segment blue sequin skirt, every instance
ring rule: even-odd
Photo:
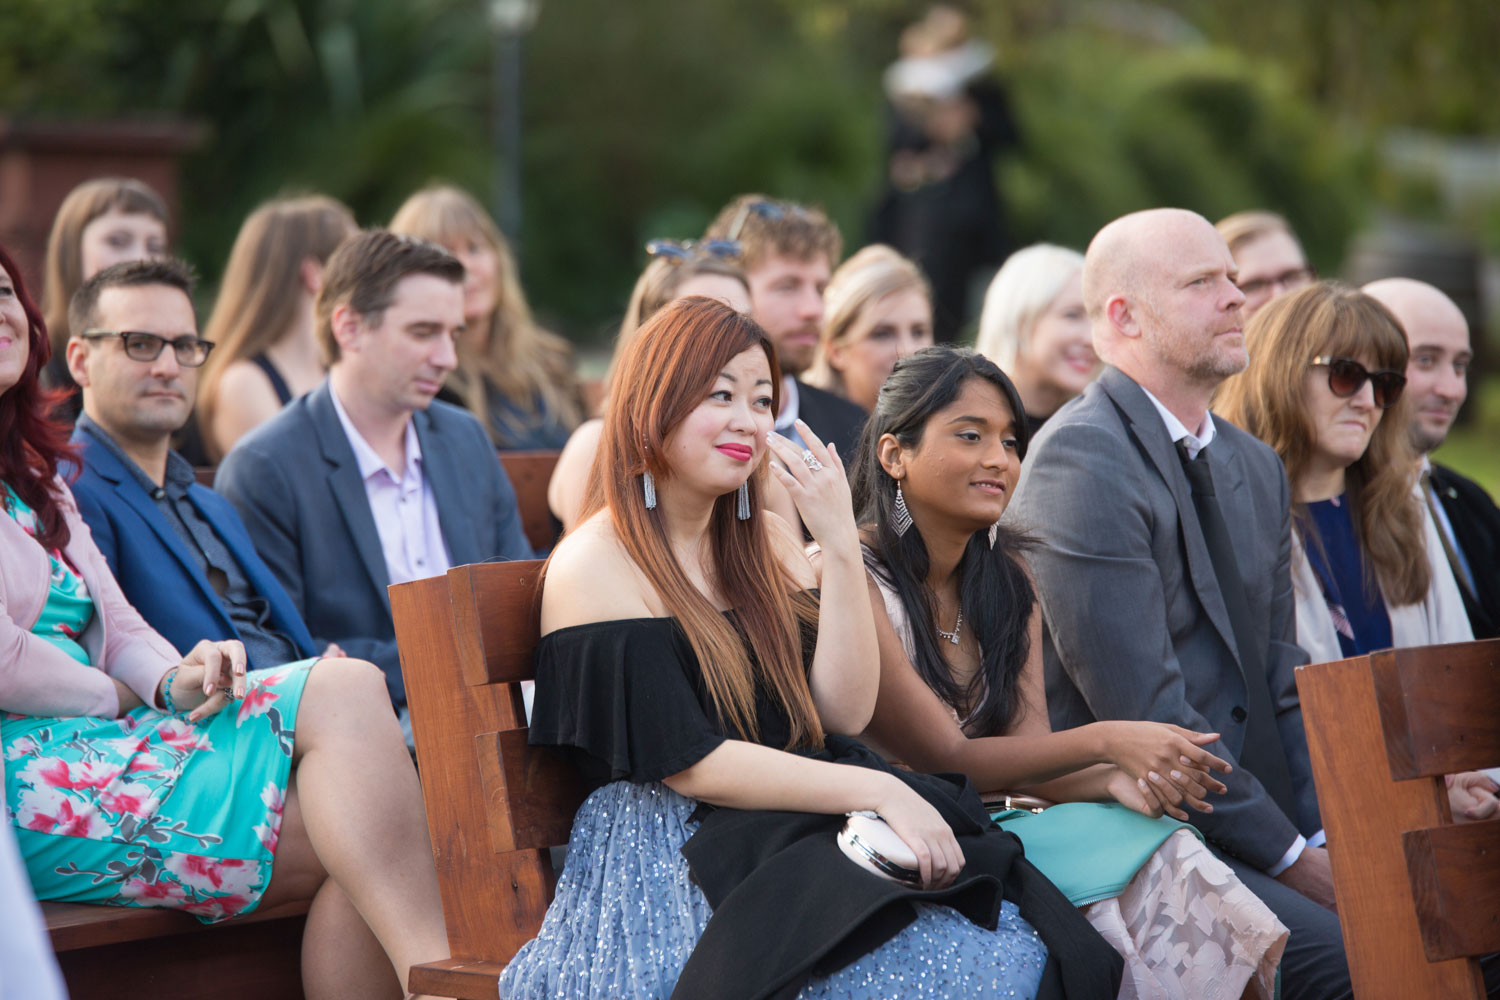
[[[504,1000],[576,998],[619,1000],[666,1000],[712,913],[679,850],[696,829],[688,821],[697,804],[659,783],[637,784],[621,781],[601,787],[588,798],[576,815],[564,871],[538,937],[524,946],[500,977],[499,995]],[[977,926],[949,907],[918,903],[918,918],[885,944],[827,978],[813,978],[799,996],[805,1000],[873,1000],[877,998],[1032,998],[1038,988],[1047,952],[1037,933],[1007,900],[994,931]]]

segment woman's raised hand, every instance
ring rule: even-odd
[[[215,714],[231,701],[244,697],[246,681],[247,659],[243,644],[237,640],[213,641],[201,640],[187,655],[171,675],[172,701],[179,710],[190,708],[189,721],[195,722]]]
[[[891,774],[885,795],[874,810],[916,855],[923,887],[927,889],[941,889],[951,884],[964,868],[965,859],[951,828],[935,808],[898,778]]]
[[[834,447],[825,445],[802,420],[797,420],[797,429],[807,447],[801,450],[789,439],[774,431],[768,432],[767,439],[773,455],[782,463],[771,462],[772,474],[778,478],[796,505],[806,529],[823,550],[858,552],[859,539],[854,519],[850,490],[843,464]]]
[[[1211,772],[1230,773],[1231,765],[1202,747],[1221,738],[1218,733],[1200,733],[1167,723],[1119,721],[1101,722],[1106,758],[1132,779],[1148,802],[1154,800],[1162,812],[1183,821],[1189,819],[1181,806],[1204,812],[1213,812],[1205,797],[1210,793],[1222,793],[1228,790]],[[1133,802],[1124,803],[1136,809]]]

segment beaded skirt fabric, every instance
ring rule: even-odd
[[[663,1000],[669,996],[712,912],[679,850],[695,829],[689,820],[697,804],[659,783],[635,784],[620,780],[596,790],[578,811],[568,849],[568,860],[539,935],[519,952],[500,977],[500,996],[507,999],[564,997],[621,1000]],[[977,926],[950,907],[917,903],[918,918],[888,942],[828,977],[812,979],[798,996],[804,1000],[873,1000],[877,998],[1029,998],[1035,995],[1048,952],[1038,936],[1007,900],[994,932]],[[795,905],[796,886],[787,887],[788,905]]]

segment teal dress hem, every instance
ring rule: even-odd
[[[1204,837],[1195,827],[1166,817],[1150,818],[1119,803],[1069,802],[1052,806],[1039,813],[1016,809],[993,812],[991,817],[1004,829],[1021,839],[1026,858],[1063,892],[1075,906],[1081,907],[1120,895],[1148,860],[1175,831],[1187,829],[1201,841]]]

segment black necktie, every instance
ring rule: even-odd
[[[1276,722],[1276,716],[1268,685],[1265,644],[1255,641],[1251,613],[1228,526],[1222,514],[1214,488],[1212,470],[1204,447],[1196,459],[1190,458],[1185,439],[1175,444],[1191,489],[1196,514],[1230,620],[1247,691],[1246,733],[1239,761],[1253,774],[1290,819],[1296,822],[1297,813],[1290,771]]]

